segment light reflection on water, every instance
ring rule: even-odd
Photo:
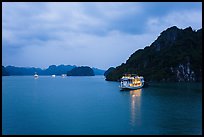
[[[131,108],[130,106],[131,110],[131,116],[130,123],[133,129],[136,125],[136,124],[139,125],[141,124],[140,118],[141,100],[142,89],[138,89],[136,90],[131,90],[130,92],[131,98],[130,96],[131,100]]]

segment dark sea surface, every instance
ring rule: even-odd
[[[2,78],[2,131],[3,135],[19,134],[40,135],[48,135],[52,134],[59,135],[95,135],[106,134],[117,135],[121,134],[148,135],[156,134],[161,135],[198,135],[202,134],[202,83],[155,83],[146,88],[128,91],[120,91],[118,82],[107,82],[103,76],[79,77],[67,77],[63,78],[59,75],[54,78],[50,76],[40,76],[37,80],[32,76],[6,76]]]

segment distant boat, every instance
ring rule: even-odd
[[[65,76],[66,78],[66,74],[62,74],[63,79]]]
[[[56,77],[56,75],[51,75],[52,77]]]
[[[38,78],[39,77],[35,71],[35,73],[34,78]]]
[[[143,87],[144,85],[144,78],[141,76],[133,76],[130,74],[128,75],[126,75],[121,78],[121,84],[120,86],[121,90],[125,90],[138,89]]]

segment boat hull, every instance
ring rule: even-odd
[[[143,87],[143,85],[141,86],[134,87],[128,86],[119,87],[122,89],[120,90],[133,90],[138,89]]]

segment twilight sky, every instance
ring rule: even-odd
[[[202,2],[133,2],[121,3],[123,2],[111,3],[100,2],[94,3],[84,2],[72,3],[57,3],[53,2],[47,3],[34,3],[30,2],[24,3],[4,2],[2,5],[2,66],[12,65],[22,67],[37,67],[46,68],[50,65],[60,65],[60,64],[81,66],[86,65],[103,69],[107,69],[112,66],[116,67],[126,61],[132,53],[149,45],[157,38],[162,31],[172,26],[176,26],[183,29],[190,26],[195,30],[202,28]]]

